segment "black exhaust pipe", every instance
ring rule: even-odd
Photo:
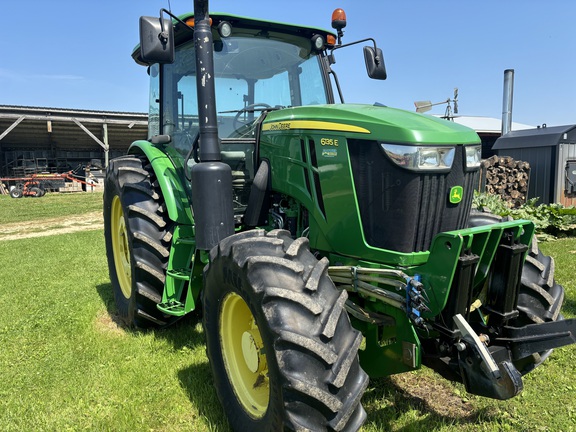
[[[219,149],[216,107],[214,77],[213,46],[212,31],[209,23],[208,4],[208,0],[196,0],[194,3],[194,32],[196,63],[196,79],[198,104],[200,124],[200,159],[202,162],[221,161],[220,148]]]
[[[194,0],[194,32],[196,63],[196,81],[200,124],[199,147],[199,163],[193,166],[191,170],[193,211],[195,224],[196,248],[207,251],[216,245],[223,239],[234,233],[234,223],[231,168],[226,164],[221,162],[221,157],[218,133],[214,77],[213,48],[213,41],[211,28],[209,23],[208,0]]]

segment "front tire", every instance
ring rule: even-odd
[[[561,316],[560,312],[564,297],[564,288],[554,280],[555,267],[553,258],[542,254],[538,246],[538,241],[534,235],[526,260],[523,266],[517,307],[520,315],[508,324],[514,327],[522,327],[527,325],[559,320]],[[514,362],[515,366],[522,374],[526,374],[538,366],[551,354],[552,350],[548,350],[540,353],[535,353],[528,357]],[[473,211],[470,216],[469,226],[488,225],[504,221],[502,217],[487,212]]]
[[[118,312],[128,325],[142,328],[167,326],[177,318],[161,313],[156,306],[161,302],[164,286],[172,236],[171,232],[172,224],[165,211],[162,194],[151,166],[144,156],[140,157],[129,155],[112,160],[107,168],[104,193],[104,230],[109,271]]]
[[[21,198],[23,195],[23,189],[17,186],[10,190],[9,195],[13,198]]]
[[[363,336],[351,326],[343,306],[347,296],[346,292],[337,290],[327,275],[328,260],[318,260],[308,251],[306,239],[292,240],[288,231],[273,231],[267,234],[260,229],[234,235],[222,241],[210,254],[210,263],[205,270],[203,295],[204,321],[207,348],[217,393],[231,426],[237,431],[325,430],[334,431],[356,431],[367,417],[360,401],[369,379],[360,367],[357,352]]]

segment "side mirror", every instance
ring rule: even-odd
[[[141,59],[146,63],[151,64],[155,63],[164,64],[174,62],[174,33],[171,19],[141,16],[140,19],[140,47]]]
[[[368,46],[363,47],[364,52],[365,62],[368,76],[373,79],[384,80],[387,78],[387,75],[384,63],[382,51],[380,48],[376,48]]]

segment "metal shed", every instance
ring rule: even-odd
[[[108,159],[124,154],[131,143],[138,139],[146,139],[148,134],[147,113],[135,113],[37,107],[11,106],[0,105],[0,176],[20,176],[41,172],[65,172],[79,165],[85,165],[97,160],[100,165],[106,165]]]
[[[576,125],[549,127],[544,126],[533,129],[512,131],[496,140],[493,149],[498,156],[510,156],[515,159],[530,162],[531,170],[528,198],[539,197],[539,202],[547,204],[554,203],[559,203],[567,206],[576,205]]]

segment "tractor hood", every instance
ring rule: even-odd
[[[361,139],[383,141],[393,143],[428,144],[476,144],[481,141],[474,130],[447,120],[425,115],[382,106],[357,104],[331,104],[289,108],[270,112],[262,125],[262,130],[265,134],[294,129],[303,130],[323,130],[350,133]]]

